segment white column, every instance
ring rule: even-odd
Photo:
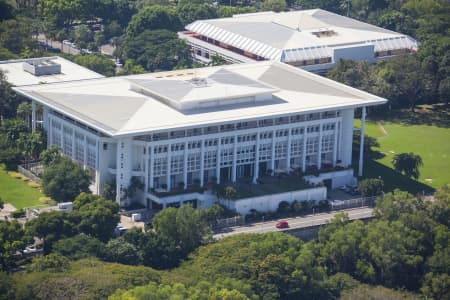
[[[72,153],[72,159],[74,160],[76,159],[75,152],[75,147],[76,143],[75,136],[75,128],[72,126]]]
[[[277,131],[273,130],[272,135],[272,146],[271,151],[272,149],[271,164],[271,168],[273,173],[271,174],[273,175],[275,171],[275,146],[276,142],[275,141],[276,136],[276,132]]]
[[[366,108],[362,106],[361,128],[360,133],[360,146],[359,161],[359,165],[358,176],[362,176],[363,174],[363,169],[364,149],[364,142],[365,126]]]
[[[332,163],[334,168],[336,166],[337,154],[337,150],[338,144],[337,146],[338,140],[338,126],[339,122],[337,120],[334,125],[334,137],[333,150],[333,154]]]
[[[200,186],[203,187],[204,185],[204,146],[205,142],[203,139],[201,142],[201,146],[200,163]]]
[[[121,174],[120,166],[121,160],[120,155],[122,152],[121,145],[121,140],[118,140],[117,143],[116,164],[116,201],[120,206],[121,198],[121,192],[120,188],[121,182],[120,174]],[[84,168],[86,168],[87,160],[87,145],[86,134],[84,137],[85,146],[84,159]]]
[[[36,104],[34,100],[31,101],[32,109],[32,131],[34,132],[36,129]]]
[[[143,146],[145,147],[144,164],[144,180],[145,194],[148,193],[149,185],[149,153],[150,149],[147,145]]]
[[[53,130],[54,130],[53,128],[52,119],[49,115],[49,119],[48,123],[49,125],[47,131],[48,134],[47,139],[47,147],[51,146],[53,143]]]
[[[232,174],[231,178],[233,183],[236,182],[237,163],[237,135],[235,135],[234,138],[233,158],[232,167]]]
[[[291,142],[292,138],[291,133],[291,128],[289,128],[288,133],[287,153],[286,156],[286,163],[287,173],[290,173],[291,169],[291,163],[290,165],[291,155]]]
[[[254,169],[253,179],[253,183],[256,185],[259,174],[259,153],[260,141],[260,137],[259,133],[257,133],[256,140],[255,158]]]
[[[322,143],[323,129],[323,125],[321,122],[319,129],[319,135],[318,148],[318,152],[317,167],[320,171],[321,168],[322,162]]]
[[[221,149],[221,138],[219,138],[218,141],[217,155],[216,160],[216,177],[217,179],[216,183],[219,184],[220,182],[220,172],[221,156],[220,157]]]
[[[184,189],[187,189],[187,169],[188,163],[187,165],[188,159],[188,144],[189,143],[185,142],[184,147],[184,151],[183,174]]]
[[[303,139],[302,158],[302,172],[305,172],[306,170],[306,154],[307,136],[307,126],[305,126],[304,129]]]
[[[154,188],[154,151],[154,146],[152,146],[148,148],[148,154],[150,159],[149,172],[149,185],[151,189]]]
[[[167,166],[166,171],[167,169],[166,179],[167,191],[170,191],[171,187],[171,144],[168,144],[167,149]]]
[[[84,151],[83,156],[84,154],[83,161],[83,168],[86,169],[87,163],[87,151],[88,153],[87,138],[85,134],[84,136]],[[116,165],[116,171],[118,170],[119,162],[119,161],[117,158]],[[117,144],[117,153],[119,153],[119,141]],[[117,180],[116,182],[118,182]]]

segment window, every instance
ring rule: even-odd
[[[187,169],[188,172],[192,172],[195,171],[200,170],[200,161],[201,159],[200,154],[193,154],[188,156]]]
[[[183,173],[184,165],[184,156],[182,155],[178,156],[172,156],[171,159],[171,174],[178,174]]]
[[[262,161],[266,161],[271,159],[272,153],[272,144],[270,143],[266,143],[268,144],[261,144],[259,148],[259,160]]]
[[[225,149],[221,151],[221,157],[220,164],[222,167],[227,166],[231,166],[233,161],[233,155],[234,149]]]
[[[161,176],[165,176],[167,173],[167,158],[156,158],[154,162],[154,176],[160,177]]]
[[[291,157],[298,157],[302,155],[303,144],[303,140],[301,139],[297,140],[293,140],[291,143]]]
[[[309,138],[307,139],[306,148],[306,153],[307,155],[314,154],[318,152],[318,143],[319,138],[317,137],[313,138]]]
[[[333,151],[334,141],[334,135],[327,135],[322,137],[322,145],[321,152],[329,152]]]
[[[206,151],[204,155],[204,169],[209,169],[214,168],[216,167],[217,151]]]
[[[286,158],[287,156],[287,142],[279,142],[275,144],[275,158],[278,159]]]

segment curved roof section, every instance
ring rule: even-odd
[[[417,41],[405,35],[319,9],[276,13],[272,12],[266,12],[237,15],[230,18],[199,20],[187,25],[186,29],[240,49],[260,56],[270,60],[276,60],[287,62],[309,59],[315,59],[332,56],[332,49],[339,46],[365,44],[375,44],[375,50],[382,49],[398,49],[398,47],[417,49],[418,45]],[[313,33],[321,31],[333,31],[331,35],[324,37],[319,37]],[[393,45],[387,48],[385,44]]]

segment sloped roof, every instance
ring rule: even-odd
[[[368,44],[374,44],[377,51],[381,49],[389,50],[401,47],[417,48],[417,42],[408,36],[320,9],[294,11],[277,13],[273,12],[266,12],[237,15],[230,18],[199,20],[185,26],[188,30],[268,59],[286,62],[307,59],[314,59],[331,56],[332,48],[345,45]],[[332,31],[336,33],[326,37],[319,37],[313,34],[318,31]],[[387,48],[386,43],[390,44]]]
[[[287,114],[351,108],[381,104],[387,100],[285,64],[271,61],[264,62],[155,73],[85,80],[81,81],[19,87],[14,88],[14,90],[76,120],[94,128],[108,135],[114,136],[135,135],[181,127],[185,128],[203,125],[262,118]],[[219,82],[218,86],[229,85],[238,90],[240,96],[256,94],[263,90],[272,98],[257,102],[245,103],[237,102],[227,106],[215,105],[186,111],[177,109],[161,100],[130,88],[133,82],[139,82],[154,91],[156,89],[160,95],[174,97],[178,99],[201,100],[220,99],[226,96],[220,89],[205,90],[204,94],[196,95],[190,94],[195,88],[186,88],[186,82],[195,78],[207,78]]]

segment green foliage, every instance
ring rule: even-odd
[[[61,157],[59,149],[56,145],[51,145],[51,146],[44,150],[40,153],[39,158],[43,165],[47,167],[59,160]]]
[[[383,180],[374,178],[366,178],[368,179],[364,179],[359,182],[359,190],[363,196],[375,196],[380,195],[383,191],[384,184]]]
[[[284,0],[265,0],[262,2],[261,9],[263,11],[273,11],[278,12],[286,10],[286,1]]]
[[[0,300],[9,300],[14,298],[14,291],[13,286],[14,282],[13,282],[12,278],[5,273],[1,271],[0,272]]]
[[[100,54],[87,54],[85,55],[78,55],[74,58],[74,62],[106,76],[114,76],[115,72],[115,65],[113,61],[105,56]]]
[[[395,155],[392,160],[392,164],[394,165],[395,170],[407,176],[407,177],[411,177],[418,180],[420,173],[419,168],[424,165],[420,156],[411,152],[409,153],[400,153]]]
[[[137,287],[128,291],[119,290],[108,298],[110,300],[133,299],[152,299],[156,300],[177,299],[227,299],[244,300],[251,299],[236,289],[230,290],[218,284],[213,285],[207,284],[199,284],[193,287],[186,288],[183,284],[177,283],[170,285],[157,284],[153,282],[145,286]]]
[[[171,70],[176,68],[189,67],[192,63],[190,53],[185,42],[179,39],[176,33],[164,29],[162,30],[145,30],[134,36],[127,36],[121,45],[118,50],[119,55],[125,60],[131,59],[137,64],[142,66],[148,71]]]
[[[62,272],[66,270],[69,266],[69,260],[65,257],[58,254],[53,254],[53,253],[48,255],[34,258],[32,264],[28,267],[27,272],[41,272],[45,271],[54,272]]]
[[[105,245],[104,249],[103,258],[107,261],[115,262],[132,265],[137,265],[141,260],[139,256],[136,248],[133,244],[129,243],[122,238],[118,238],[116,239],[112,239]]]
[[[187,4],[177,6],[176,11],[182,25],[185,26],[197,20],[212,19],[217,18],[217,14],[216,10],[213,6],[209,5],[202,4],[198,5],[198,4],[189,3]]]
[[[0,271],[8,271],[15,266],[15,252],[24,249],[26,244],[29,240],[28,236],[25,235],[21,225],[17,221],[7,222],[1,220],[0,223]]]
[[[119,264],[102,262],[94,259],[85,259],[71,262],[68,268],[61,272],[51,272],[47,271],[26,273],[22,272],[13,275],[15,291],[15,299],[21,300],[30,299],[104,299],[113,294],[116,289],[128,289],[151,282],[159,283],[161,277],[152,269],[140,266],[128,266]]]
[[[395,300],[399,299],[410,300],[416,300],[420,299],[420,298],[410,293],[402,291],[398,291],[390,289],[380,286],[375,287],[366,285],[362,285],[352,289],[348,290],[343,292],[343,293],[339,299],[344,300],[359,300],[374,299]]]
[[[157,5],[154,6],[149,6],[144,8],[134,15],[128,24],[126,31],[126,36],[129,38],[135,37],[139,35],[143,32],[147,30],[161,30],[163,29],[176,32],[178,30],[182,29],[181,23],[174,8]]]
[[[95,238],[82,233],[70,238],[66,238],[59,240],[53,244],[52,252],[69,258],[73,260],[90,257],[101,257],[104,252],[104,244]]]
[[[236,6],[232,6],[222,5],[218,7],[217,8],[217,16],[220,18],[232,17],[233,15],[237,14],[252,13],[256,11],[254,7],[248,6],[240,7]]]
[[[153,226],[158,236],[165,238],[174,243],[179,248],[182,255],[185,255],[197,248],[204,241],[204,237],[209,234],[209,230],[200,210],[195,210],[189,205],[184,205],[179,208],[168,208],[158,213],[153,220]]]
[[[76,196],[82,192],[89,192],[90,176],[83,168],[68,158],[62,157],[60,159],[52,163],[47,167],[45,169],[42,175],[42,185],[44,193],[53,199],[58,202],[72,201]]]

